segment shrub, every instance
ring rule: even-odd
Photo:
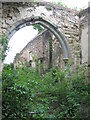
[[[80,67],[76,67],[73,71],[69,71],[69,67],[66,67],[65,70],[58,69],[54,68],[50,69],[47,73],[40,75],[37,72],[37,70],[28,68],[26,65],[21,68],[19,68],[16,70],[14,70],[13,65],[5,65],[2,74],[2,82],[3,104],[2,102],[3,108],[3,119],[10,119],[14,118],[22,120],[26,119],[30,119],[29,115],[27,114],[30,112],[35,112],[36,114],[32,115],[34,119],[38,118],[39,119],[44,118],[48,118],[53,119],[51,118],[60,119],[69,119],[73,118],[77,119],[82,118],[88,118],[89,102],[89,88],[87,82],[86,84],[85,71],[85,66]]]

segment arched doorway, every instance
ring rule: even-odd
[[[34,24],[40,24],[52,32],[59,41],[59,42],[61,45],[64,58],[65,61],[69,59],[70,57],[70,51],[69,46],[67,40],[64,35],[59,31],[61,30],[58,30],[57,26],[50,21],[49,22],[46,18],[38,16],[33,17],[35,16],[27,18],[26,18],[22,20],[18,21],[10,28],[9,27],[7,31],[9,32],[6,32],[6,36],[8,36],[8,40],[10,40],[10,39],[14,34],[16,32],[20,29],[26,26],[28,26]]]

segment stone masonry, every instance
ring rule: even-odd
[[[39,69],[41,65],[42,69],[42,73],[43,72],[49,69],[50,57],[50,40],[52,40],[52,66],[55,67],[59,67],[63,68],[64,66],[63,57],[61,47],[58,41],[52,33],[47,30],[44,30],[31,41],[25,46],[27,47],[24,47],[22,51],[16,55],[14,62],[14,67],[17,68],[20,66],[24,65],[27,61],[29,63],[29,67],[37,67],[37,64]],[[38,61],[38,65],[37,63]]]
[[[51,3],[42,2],[38,2],[33,4],[29,3],[25,3],[21,2],[15,3],[13,5],[12,1],[11,3],[2,3],[2,25],[1,29],[3,33],[7,36],[9,41],[11,37],[12,37],[14,33],[18,31],[20,28],[31,25],[32,24],[39,23],[50,30],[60,42],[59,42],[61,46],[63,57],[64,55],[63,59],[65,60],[69,59],[74,65],[79,64],[85,62],[83,61],[87,62],[86,57],[88,56],[84,56],[86,49],[84,49],[85,51],[82,50],[84,46],[84,41],[88,38],[83,38],[83,37],[86,32],[82,30],[82,27],[80,27],[82,22],[82,16],[79,16],[79,12],[78,11],[63,7],[62,6],[54,5]]]

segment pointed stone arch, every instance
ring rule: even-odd
[[[70,52],[69,45],[67,40],[63,34],[62,31],[61,33],[59,29],[58,31],[58,27],[50,21],[43,17],[38,16],[35,16],[27,18],[17,21],[12,27],[8,28],[8,29],[6,33],[6,36],[8,36],[8,40],[10,40],[10,39],[15,33],[16,32],[20,29],[26,26],[27,26],[37,23],[41,24],[43,26],[52,32],[59,41],[59,42],[61,45],[64,58],[64,60],[68,60],[70,57]]]

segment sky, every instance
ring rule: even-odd
[[[28,42],[34,38],[38,33],[38,31],[33,29],[33,27],[32,26],[28,26],[26,27],[25,27],[21,29],[14,34],[10,40],[9,44],[8,45],[10,48],[8,53],[6,54],[8,54],[4,61],[4,63],[8,63],[6,64],[12,63],[16,54],[17,53],[18,53],[26,46]],[[77,8],[79,11],[79,9],[88,7],[88,3],[90,0],[44,0],[42,1],[51,2],[58,2],[63,1],[61,2],[68,6],[68,8]]]
[[[42,1],[53,2],[60,2],[61,1],[70,8],[74,8],[77,7],[78,9],[83,8],[84,8],[88,7],[88,3],[90,0],[44,0]]]
[[[32,26],[29,26],[25,27],[16,32],[10,40],[9,44],[8,42],[9,52],[6,53],[8,54],[4,61],[4,63],[8,63],[6,64],[12,63],[16,54],[17,53],[18,53],[26,46],[28,42],[34,38],[38,33],[38,31],[34,29],[33,28]]]

